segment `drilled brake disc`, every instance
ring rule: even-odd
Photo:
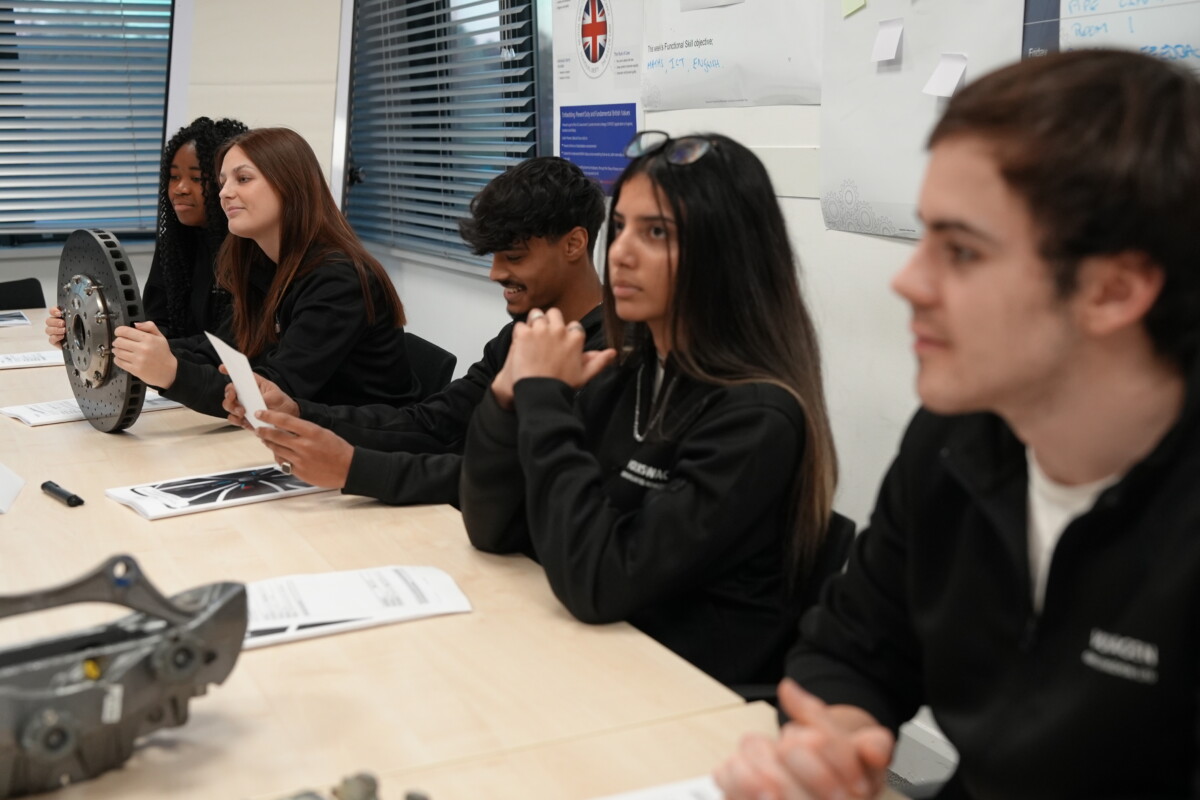
[[[132,265],[115,236],[105,231],[76,229],[68,238],[61,254],[58,276],[58,306],[62,309],[66,330],[63,348],[64,361],[76,400],[91,425],[104,432],[116,432],[132,426],[140,414],[146,391],[145,383],[112,363],[113,332],[117,327],[144,320],[141,298]]]

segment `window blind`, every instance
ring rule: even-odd
[[[155,230],[160,153],[162,145],[172,8],[171,0],[29,0],[18,2],[0,0],[0,236],[65,233],[81,227],[100,227],[120,233]]]
[[[350,222],[363,239],[411,251],[476,262],[459,239],[457,221],[468,214],[469,200],[497,173],[537,152],[537,84],[535,80],[538,41],[534,0],[358,0],[355,11],[348,140],[348,186],[345,207]]]

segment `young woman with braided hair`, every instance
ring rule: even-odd
[[[228,233],[227,218],[221,209],[214,165],[217,152],[226,141],[249,129],[238,120],[200,117],[173,135],[164,147],[161,160],[155,249],[149,275],[142,296],[146,319],[154,321],[164,335],[174,338],[196,335],[206,331],[216,331],[228,315],[230,304],[228,294],[219,288],[215,279],[215,256]],[[46,323],[46,333],[52,345],[61,346],[65,331],[60,309],[52,308]]]

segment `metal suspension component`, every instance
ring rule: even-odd
[[[204,694],[210,684],[223,682],[233,669],[241,649],[247,624],[247,596],[242,583],[218,583],[197,587],[168,598],[158,592],[130,556],[114,556],[88,574],[66,585],[20,595],[0,596],[0,618],[85,602],[110,602],[136,611],[109,624],[0,650],[0,799],[51,790],[96,776],[127,761],[138,738],[162,727],[183,725],[187,720],[189,699]]]

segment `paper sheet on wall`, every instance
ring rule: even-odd
[[[1024,52],[1029,57],[1060,50],[1067,51],[1099,47],[1112,47],[1136,50],[1184,65],[1200,76],[1200,0],[1027,0]]]
[[[247,583],[249,616],[244,648],[249,649],[357,629],[439,615],[470,612],[471,604],[452,578],[439,568],[415,566],[387,566],[330,573],[294,575]]]
[[[714,6],[689,4],[682,0],[661,0],[647,5],[642,98],[646,110],[809,104],[821,103],[822,3],[791,0],[754,0],[748,3]]]
[[[608,189],[627,163],[622,151],[635,132],[642,127],[642,114],[638,101],[641,82],[643,0],[553,0],[554,122],[555,153],[573,162]]]
[[[874,0],[849,18],[840,14],[840,0],[826,0],[825,41],[821,123],[821,202],[826,226],[830,229],[911,238],[920,236],[915,214],[916,201],[925,163],[924,142],[947,101],[922,92],[945,54],[964,55],[966,63],[960,82],[965,83],[997,67],[1018,60],[1021,50],[1022,12],[1009,0],[976,0],[967,4],[957,0]],[[903,19],[903,33],[894,59],[872,62],[881,21]]]

